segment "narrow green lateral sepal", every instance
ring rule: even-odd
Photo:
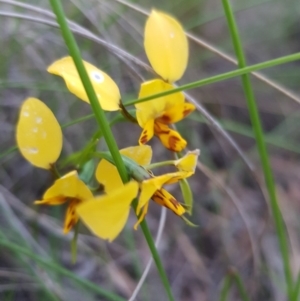
[[[186,207],[186,212],[190,215],[192,215],[193,205],[193,196],[192,191],[188,182],[187,179],[183,179],[179,181],[180,185],[180,186],[184,201],[184,203]]]
[[[181,217],[185,222],[188,226],[193,227],[198,227],[200,226],[193,223],[187,218],[183,215]]]

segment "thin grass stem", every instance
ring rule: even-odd
[[[220,294],[219,299],[219,301],[226,301],[228,297],[229,292],[232,285],[232,277],[230,275],[226,275],[226,277],[224,278]]]
[[[298,299],[299,294],[300,290],[300,272],[299,272],[297,277],[296,282],[294,287],[293,296],[292,300],[295,301],[299,300]]]
[[[5,239],[0,239],[0,245],[4,248],[10,249],[9,250],[18,254],[22,254],[32,259],[43,266],[56,272],[69,278],[70,279],[74,280],[80,284],[102,296],[103,296],[110,300],[119,301],[125,301],[125,299],[118,296],[112,293],[101,288],[97,285],[93,283],[78,276],[72,272],[50,261],[44,259],[33,252],[16,244]]]
[[[238,272],[234,269],[235,270],[231,271],[231,276],[233,280],[234,280],[236,284],[241,297],[242,301],[250,301],[250,298],[249,298],[243,282]]]
[[[274,220],[276,232],[278,238],[279,246],[283,263],[288,295],[289,299],[292,300],[293,286],[293,282],[290,264],[289,261],[289,256],[288,243],[286,237],[285,228],[276,194],[275,185],[270,163],[269,156],[266,145],[263,131],[260,118],[258,111],[256,102],[249,75],[245,73],[242,77],[242,81],[244,92],[247,102],[248,109],[253,127],[255,137],[264,175],[267,188],[270,200],[270,204]],[[229,0],[222,0],[223,5],[229,28],[234,48],[238,61],[238,65],[241,69],[246,67],[246,61],[238,31],[238,28],[233,13]]]
[[[139,103],[147,101],[153,99],[176,93],[177,92],[188,90],[196,88],[214,83],[242,75],[250,73],[254,71],[273,67],[279,65],[291,62],[296,60],[300,60],[300,52],[285,56],[270,60],[260,63],[237,69],[238,70],[231,71],[214,76],[187,84],[178,87],[167,91],[155,94],[142,98],[126,102],[125,106],[133,105]]]

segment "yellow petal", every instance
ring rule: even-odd
[[[173,106],[166,110],[164,114],[155,120],[158,122],[166,124],[176,123],[184,118],[189,114],[195,110],[195,106],[192,104],[188,103],[185,103],[181,104]]]
[[[137,222],[135,223],[134,228],[136,231],[138,226],[141,222],[142,222],[146,215],[148,211],[149,203],[146,203],[142,210],[142,211],[139,217]]]
[[[181,78],[186,68],[188,59],[188,45],[187,38],[181,25],[172,16],[153,10],[152,11],[146,22],[144,38],[144,45],[147,56],[154,70],[163,78],[167,81],[173,82]]]
[[[133,160],[139,165],[143,166],[147,165],[151,163],[152,155],[152,149],[150,146],[146,145],[142,145],[138,146],[135,146],[122,149],[120,151],[121,154]]]
[[[136,110],[136,114],[139,125],[144,128],[146,124],[149,120],[158,118],[164,114],[168,110],[174,106],[181,105],[179,104],[184,104],[184,96],[182,92],[178,92],[173,94],[161,97],[151,100],[140,103],[135,104]],[[141,87],[139,93],[139,98],[142,98],[173,89],[174,89],[174,86],[159,79],[155,79],[153,80],[147,81],[141,84]]]
[[[112,193],[111,194],[95,198],[81,204],[76,207],[76,212],[89,229],[98,237],[111,241],[117,237],[124,227],[128,218],[131,203],[138,193],[138,183],[134,182],[130,182]]]
[[[113,192],[118,189],[124,185],[118,172],[117,168],[111,163],[104,159],[102,159],[99,163],[96,169],[96,173],[95,173],[97,181],[103,185],[106,193],[109,194]]]
[[[55,181],[55,182],[45,193],[43,197],[44,200],[56,198],[59,196],[63,196],[69,198],[75,198],[81,201],[92,198],[94,196],[93,195],[87,186],[80,180],[78,176],[77,171],[72,171],[67,174],[59,179]]]
[[[55,197],[42,200],[37,200],[33,203],[36,205],[60,205],[67,201],[66,197],[64,196],[59,196]]]
[[[141,210],[149,201],[157,189],[157,187],[156,183],[152,181],[146,180],[147,181],[143,181],[141,185],[141,191],[136,209],[136,214],[139,215]]]
[[[164,189],[163,189],[156,191],[152,198],[154,201],[160,205],[164,206],[173,211],[175,214],[180,216],[185,213],[185,209],[183,207],[169,192]]]
[[[154,133],[154,119],[151,119],[146,123],[144,128],[140,136],[139,141],[140,146],[144,145],[145,144],[153,137]]]
[[[110,111],[114,111],[119,110],[120,99],[121,99],[119,88],[109,75],[108,75],[94,66],[87,62],[83,61],[85,67],[97,96],[100,104],[103,110]],[[89,103],[88,97],[83,86],[72,58],[70,57],[65,57],[56,61],[48,67],[47,72],[60,76],[64,79],[68,89],[72,93],[85,102]]]
[[[166,125],[158,122],[155,122],[155,126],[154,131],[155,131],[155,135],[157,135],[164,146],[168,149],[174,152],[179,152],[183,150],[186,146],[187,144],[186,140],[182,138],[180,134],[176,131],[171,129]]]
[[[173,173],[169,173],[162,175],[146,180],[141,183],[141,191],[136,211],[137,214],[140,214],[140,210],[147,204],[155,192],[157,190],[161,189],[162,186],[166,184],[172,184],[177,182],[181,179],[184,178],[188,174],[185,172],[175,172]]]
[[[174,165],[180,170],[183,171],[190,172],[194,173],[197,165],[198,157],[200,153],[200,151],[199,149],[195,149],[197,150],[187,152],[187,154],[183,157],[179,159],[174,161]]]
[[[16,138],[18,147],[21,153],[29,162],[35,166],[46,169],[50,169],[52,164],[56,162],[61,152],[62,146],[62,133],[61,128],[51,110],[41,101],[35,98],[27,98],[22,105],[16,131]]]
[[[67,209],[65,219],[63,233],[65,234],[69,232],[76,224],[78,221],[78,216],[76,212],[76,206],[80,203],[76,200],[71,200]]]

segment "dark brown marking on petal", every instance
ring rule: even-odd
[[[164,196],[163,192],[159,191],[156,191],[152,198],[156,202],[160,205],[165,207],[169,209],[177,215],[178,215],[176,211],[180,204],[174,197],[170,198],[170,199],[165,196]],[[174,207],[173,209],[172,206],[169,205],[172,204]],[[171,203],[168,203],[169,202]],[[175,211],[174,209],[175,208]]]
[[[168,128],[164,130],[160,127],[159,123],[155,123],[155,128],[154,126],[155,134],[157,135],[164,134],[168,134],[170,133],[170,129]]]
[[[177,144],[180,140],[181,139],[175,136],[170,136],[169,139],[168,143],[169,142],[170,149],[176,151],[176,146]]]
[[[147,135],[148,131],[146,128],[144,131],[143,129],[142,135],[139,141],[141,142],[139,143],[145,144],[148,140]]]
[[[176,210],[179,206],[179,202],[174,198],[169,199],[169,200],[174,206]]]
[[[67,226],[66,231],[70,231],[76,223],[76,221],[73,217],[68,223]]]
[[[193,111],[192,109],[185,109],[183,112],[183,117],[185,117]]]
[[[144,144],[148,141],[147,136],[148,135],[144,135],[140,138],[140,142],[143,144]]]
[[[156,191],[153,196],[153,197],[157,198],[162,201],[163,201],[164,198],[161,196],[159,191]]]
[[[158,121],[165,124],[169,124],[171,120],[171,118],[167,115],[162,115],[161,117],[157,118]]]

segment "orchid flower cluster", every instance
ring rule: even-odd
[[[80,177],[80,171],[74,170],[56,179],[54,183],[45,192],[41,200],[36,200],[35,204],[53,205],[68,204],[64,223],[63,232],[68,233],[80,220],[98,237],[111,241],[117,237],[127,222],[132,202],[137,199],[135,209],[138,219],[134,227],[136,229],[146,216],[151,198],[155,203],[166,207],[177,215],[183,217],[187,210],[186,204],[182,204],[163,187],[184,180],[194,174],[199,154],[199,150],[187,152],[185,156],[176,160],[165,161],[174,166],[175,171],[155,176],[151,170],[152,148],[145,144],[155,135],[167,149],[173,152],[180,152],[186,147],[187,143],[179,133],[168,126],[180,121],[196,108],[192,104],[186,103],[182,91],[145,102],[135,103],[137,122],[143,130],[138,140],[139,144],[119,150],[131,180],[125,185],[121,179],[110,153],[102,153],[101,158],[95,170],[95,179],[105,188],[101,195],[94,195],[91,188]],[[146,23],[144,44],[147,56],[158,78],[141,83],[139,98],[145,97],[172,89],[175,81],[181,78],[186,68],[188,59],[188,48],[187,39],[181,26],[174,18],[161,12],[153,10]],[[16,133],[17,145],[24,158],[37,167],[49,170],[53,170],[62,150],[63,138],[61,127],[50,109],[41,100],[34,98],[27,98],[21,108]],[[103,110],[110,111],[124,110],[119,89],[111,77],[88,62],[83,62],[87,71],[101,106]],[[48,72],[62,77],[69,91],[85,102],[90,103],[71,57],[66,57],[54,62],[48,68]]]

